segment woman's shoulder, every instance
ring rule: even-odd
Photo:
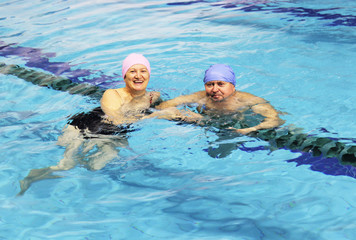
[[[126,98],[128,94],[125,92],[124,88],[119,88],[117,89],[108,89],[104,92],[103,97],[103,98],[116,99],[121,98],[119,99],[124,99]]]
[[[122,94],[123,92],[123,88],[119,88],[115,89],[108,89],[104,91],[104,94],[111,94],[109,95],[118,94]]]
[[[149,93],[148,91],[150,105],[154,105],[154,106],[162,102],[161,96],[160,92],[154,91],[150,91]]]
[[[161,96],[160,92],[154,91],[150,91],[149,94],[155,97],[159,98]]]
[[[101,106],[104,107],[117,108],[121,106],[125,100],[125,93],[121,90],[123,89],[107,89],[104,93],[101,99]],[[105,109],[104,110],[105,112]]]

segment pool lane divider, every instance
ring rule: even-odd
[[[24,67],[27,67],[37,69],[41,69],[49,73],[53,74],[57,76],[65,76],[74,82],[82,83],[81,79],[85,79],[85,82],[97,86],[101,86],[105,88],[113,88],[110,86],[113,81],[118,82],[117,78],[121,76],[115,73],[114,76],[104,75],[101,71],[85,69],[71,69],[75,66],[65,62],[51,61],[50,58],[54,58],[57,54],[53,52],[43,52],[43,50],[39,48],[35,48],[19,46],[17,43],[7,43],[0,40],[0,57],[11,57],[15,56],[25,60]]]
[[[311,153],[314,156],[322,156],[328,158],[336,158],[344,165],[349,165],[356,166],[356,146],[346,144],[331,138],[314,136],[303,133],[295,132],[291,129],[287,128],[278,128],[276,129],[261,130],[249,135],[268,142],[269,142],[272,148],[280,149],[284,148],[294,150]],[[12,75],[39,86],[50,88],[55,90],[67,92],[71,94],[78,94],[99,100],[105,90],[101,88],[87,83],[76,83],[67,78],[29,69],[16,65],[8,65],[4,63],[0,63],[0,73],[8,75]]]
[[[272,147],[278,149],[286,148],[293,151],[294,150],[311,153],[314,156],[322,156],[326,158],[337,158],[344,165],[349,165],[356,166],[356,146],[346,144],[331,138],[325,137],[320,137],[307,134],[299,132],[289,128],[279,128],[275,129],[260,130],[254,133],[250,134],[252,136],[268,142],[269,142]]]
[[[101,97],[104,91],[103,89],[97,86],[91,84],[85,83],[80,83],[74,82],[67,78],[33,70],[34,69],[29,69],[16,65],[7,65],[4,63],[0,63],[0,73],[8,75],[12,75],[39,86],[45,87],[60,91],[67,92],[71,94],[77,94],[90,97],[94,99],[100,100]]]

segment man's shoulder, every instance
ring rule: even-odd
[[[243,102],[248,102],[252,104],[255,104],[264,102],[266,101],[262,98],[247,92],[240,91],[236,91],[235,96],[236,99]]]
[[[252,97],[256,97],[256,96],[252,94],[247,92],[241,91],[236,90],[235,95],[237,97],[244,97],[248,98]]]

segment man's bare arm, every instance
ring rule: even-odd
[[[253,112],[259,114],[265,118],[261,123],[255,126],[247,128],[241,129],[237,129],[236,131],[242,134],[247,134],[251,132],[263,129],[268,129],[277,127],[281,125],[285,122],[284,120],[280,119],[278,112],[273,108],[273,106],[268,103],[263,99],[258,97],[254,97],[249,100],[253,100],[249,103],[252,104],[251,108]]]
[[[203,116],[197,113],[193,112],[189,110],[182,110],[178,109],[175,107],[170,107],[159,111],[154,112],[144,117],[143,118],[143,119],[152,118],[164,119],[168,120],[181,121],[188,123],[198,123],[203,117]]]
[[[283,124],[285,122],[281,119],[280,118],[278,112],[268,103],[264,103],[262,104],[258,104],[252,107],[251,109],[256,113],[261,115],[265,117],[265,118],[261,123],[254,127],[258,130],[261,129],[265,129],[274,128],[279,126]]]
[[[183,95],[167,101],[162,102],[162,103],[155,107],[158,109],[163,109],[172,107],[176,107],[180,105],[194,103],[198,103],[202,100],[205,95],[205,92],[204,91],[200,91],[189,95]]]

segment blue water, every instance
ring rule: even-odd
[[[355,167],[340,165],[336,159],[328,159],[286,149],[272,150],[267,142],[248,137],[233,138],[220,142],[215,132],[198,126],[182,125],[163,120],[149,119],[135,124],[136,131],[129,133],[129,147],[120,150],[118,158],[99,171],[90,171],[80,166],[58,174],[64,177],[36,182],[22,197],[15,197],[20,189],[19,182],[33,169],[54,165],[63,157],[64,149],[56,144],[62,129],[70,115],[96,107],[100,103],[89,98],[39,87],[13,76],[0,75],[0,160],[0,239],[230,239],[355,239],[356,201],[353,194],[356,182]],[[355,144],[356,69],[356,4],[351,1],[134,1],[6,1],[0,1],[0,61],[67,77],[76,82],[86,82],[106,88],[123,86],[120,70],[122,59],[131,52],[142,52],[151,62],[152,72],[149,88],[161,92],[165,99],[202,90],[202,78],[205,68],[214,63],[230,64],[238,75],[237,88],[265,98],[277,109],[288,114],[282,116],[287,126],[301,128],[307,133],[334,138],[347,144]],[[223,158],[211,158],[206,150],[228,142],[245,143]]]

